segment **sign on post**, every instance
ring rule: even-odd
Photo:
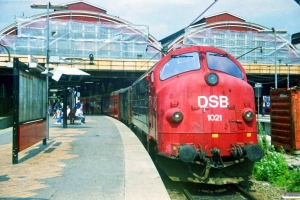
[[[255,96],[257,97],[261,97],[261,92],[262,84],[260,83],[256,83],[255,86]]]
[[[13,137],[12,160],[13,165],[18,163],[18,152],[23,150],[42,140],[45,145],[46,143],[46,126],[47,104],[46,95],[47,91],[45,78],[41,77],[40,73],[35,73],[40,70],[30,69],[30,63],[27,64],[20,62],[18,58],[14,58],[13,65],[13,103],[14,107],[13,112]]]
[[[255,86],[255,95],[257,98],[257,108],[258,106],[257,113],[257,118],[259,118],[260,104],[259,98],[263,95],[261,94],[262,84],[260,83],[256,83]]]

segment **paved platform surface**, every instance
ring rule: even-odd
[[[41,142],[19,153],[19,164],[12,165],[12,146],[11,142],[12,132],[12,128],[8,128],[0,131],[0,199],[102,199],[107,200],[113,199],[121,200],[152,199],[166,200],[170,198],[152,161],[144,148],[131,130],[123,124],[112,118],[104,116],[87,116],[86,125],[68,125],[67,129],[60,125],[54,125],[54,119],[50,119],[49,138],[45,146]]]
[[[257,121],[261,122],[270,123],[270,115],[266,115],[262,116],[261,114],[257,115],[256,114]]]

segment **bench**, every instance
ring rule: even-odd
[[[70,111],[68,118],[70,120],[70,124],[74,124],[75,120],[82,120],[80,118],[76,118],[75,116],[75,112],[77,111]]]

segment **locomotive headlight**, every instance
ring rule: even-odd
[[[165,116],[168,121],[174,123],[178,123],[182,121],[183,119],[183,115],[181,111],[177,108],[174,108],[170,109],[167,111]]]
[[[252,121],[254,117],[254,114],[252,110],[248,109],[244,110],[243,114],[243,118],[247,121]]]
[[[181,112],[177,111],[173,113],[172,118],[175,122],[179,122],[182,121],[183,116]]]
[[[219,80],[219,78],[217,74],[215,73],[211,73],[206,76],[206,81],[208,85],[213,86],[217,84]]]

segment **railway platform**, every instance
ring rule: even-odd
[[[260,113],[260,115],[256,115],[257,122],[260,122],[261,124],[263,129],[267,135],[271,135],[271,131],[270,124],[271,120],[270,119],[270,115],[266,115],[262,116]]]
[[[68,124],[68,128],[64,128],[62,125],[55,125],[55,120],[50,117],[49,126],[49,139],[46,146],[41,142],[32,146],[19,153],[19,164],[12,165],[12,146],[11,142],[12,134],[12,128],[0,130],[0,199],[91,199],[118,200],[123,199],[127,200],[138,199],[157,199],[161,200],[170,199],[165,187],[153,163],[148,154],[135,135],[127,126],[112,118],[104,116],[87,116],[86,121],[87,125],[72,125]]]

